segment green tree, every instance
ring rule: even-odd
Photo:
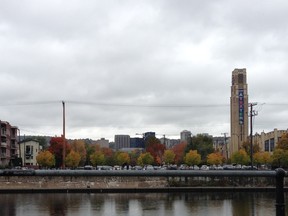
[[[43,136],[32,136],[32,139],[38,141],[40,146],[44,147],[42,148],[45,149],[46,149],[48,145],[47,141],[47,137]]]
[[[79,164],[81,160],[81,157],[79,153],[74,151],[75,150],[71,150],[69,154],[66,156],[65,160],[65,164],[67,167],[74,168],[78,167]]]
[[[234,163],[244,165],[246,165],[250,162],[250,158],[246,151],[244,149],[240,149],[239,151],[233,153],[231,157],[231,162]]]
[[[202,155],[198,154],[197,150],[191,150],[185,155],[184,160],[185,164],[187,164],[189,166],[196,165],[200,164],[201,160],[201,156]]]
[[[201,155],[201,159],[204,160],[207,158],[207,155],[214,152],[213,143],[213,138],[210,136],[199,134],[199,135],[192,137],[190,142],[187,146],[185,150],[186,154],[187,153],[191,150],[197,150],[197,152]]]
[[[50,151],[46,150],[47,151],[43,151],[38,154],[36,158],[38,164],[43,167],[47,167],[50,168],[54,166],[55,164],[55,157]]]
[[[171,150],[165,150],[164,153],[163,158],[163,162],[164,160],[165,164],[170,164],[174,163],[175,159],[175,155],[176,156],[174,152]]]
[[[137,164],[141,166],[148,165],[149,165],[153,164],[154,160],[153,156],[148,152],[144,153],[140,154],[140,155],[137,160]]]
[[[99,165],[103,165],[105,162],[105,157],[103,153],[99,151],[98,151],[94,152],[94,153],[90,155],[90,161],[93,166],[97,167]]]

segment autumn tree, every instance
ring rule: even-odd
[[[57,167],[61,167],[63,164],[63,137],[52,137],[50,141],[50,145],[48,149],[51,153],[55,155],[55,166]],[[67,141],[65,139],[66,155],[69,154],[71,147]]]
[[[275,148],[277,149],[274,149],[272,156],[272,164],[273,166],[282,167],[288,167],[288,151],[286,150],[284,150],[280,148]]]
[[[114,157],[114,153],[112,149],[107,147],[103,147],[99,150],[104,154],[105,158],[105,164],[112,166],[116,165],[116,159]]]
[[[214,152],[216,153],[212,153],[207,156],[207,163],[211,165],[219,165],[223,163],[224,158],[222,154],[218,152]]]
[[[137,164],[141,166],[148,165],[149,165],[153,164],[154,160],[153,156],[148,152],[144,153],[140,154],[140,155],[137,160]]]
[[[84,164],[85,166],[86,158],[86,154],[87,154],[84,140],[74,140],[71,145],[71,149],[75,152],[77,152],[80,156],[80,160],[79,164],[83,166]]]
[[[183,161],[184,156],[186,147],[187,147],[187,143],[186,142],[182,142],[172,147],[172,149],[175,154],[175,163],[178,164],[182,163]]]
[[[65,160],[65,164],[67,167],[74,168],[78,167],[79,163],[80,163],[81,159],[80,153],[76,152],[73,150],[71,150],[69,154],[66,156]]]
[[[250,140],[247,140],[243,142],[242,145],[242,149],[244,149],[249,156],[250,154],[251,144]],[[260,147],[258,143],[253,143],[253,154],[254,154],[260,151]]]
[[[200,164],[201,160],[201,156],[202,155],[198,154],[197,150],[191,150],[185,155],[184,160],[185,164],[187,164],[189,166],[196,165]]]
[[[199,134],[196,136],[191,137],[191,141],[190,141],[185,150],[186,154],[187,153],[191,150],[197,150],[197,152],[201,155],[201,159],[204,160],[207,158],[207,155],[214,152],[213,143],[213,139],[211,136]]]
[[[118,164],[119,165],[124,166],[122,165],[126,165],[130,163],[130,157],[128,153],[126,152],[119,152],[119,154],[117,154],[116,159],[116,160]]]
[[[277,144],[277,148],[285,150],[285,151],[288,150],[288,133],[284,133],[279,140]]]
[[[149,137],[146,143],[146,152],[149,152],[153,157],[155,162],[159,164],[163,163],[162,162],[163,155],[166,148],[164,144],[161,144],[160,140],[155,137]]]
[[[38,154],[36,158],[38,164],[42,167],[48,167],[50,168],[54,166],[55,164],[55,157],[50,151],[46,150],[47,151],[43,151]]]
[[[264,164],[266,165],[271,163],[271,156],[269,152],[256,152],[253,156],[253,161],[258,165]]]
[[[98,165],[103,165],[105,162],[105,158],[104,154],[100,151],[97,151],[93,153],[90,156],[90,160],[91,164],[97,168]]]
[[[135,150],[133,150],[130,154],[130,163],[133,167],[134,166],[137,164],[137,160],[139,157],[141,153],[141,151],[137,149]]]
[[[164,160],[165,164],[170,164],[174,163],[175,159],[175,155],[176,156],[174,152],[171,150],[165,150],[164,153],[163,158],[163,162]]]
[[[276,147],[273,152],[272,157],[272,164],[273,166],[282,167],[288,167],[288,133],[284,133],[279,140]]]
[[[239,151],[233,153],[231,157],[232,164],[233,163],[239,164],[243,165],[247,165],[250,161],[250,158],[246,151],[244,149],[240,149]]]

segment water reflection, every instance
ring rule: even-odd
[[[46,216],[94,215],[125,216],[135,216],[139,215],[144,216],[151,216],[155,215],[160,216],[174,216],[203,215],[207,216],[212,215],[231,215],[235,216],[252,215],[275,215],[275,193],[172,193],[150,194],[141,193],[137,194],[0,194],[0,216],[36,216],[41,215]]]

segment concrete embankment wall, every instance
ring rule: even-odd
[[[232,172],[228,171],[210,172],[198,171],[200,172],[188,171],[128,171],[47,171],[43,170],[31,171],[25,171],[10,170],[0,172],[0,191],[23,191],[28,190],[43,191],[48,190],[72,191],[90,190],[92,191],[101,190],[137,191],[141,190],[145,191],[160,190],[164,191],[180,190],[184,191],[193,190],[213,189],[216,190],[254,190],[258,188],[262,190],[275,189],[275,173],[271,171],[269,172]]]

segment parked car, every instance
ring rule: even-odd
[[[205,165],[202,165],[200,169],[201,170],[209,170],[209,166]]]

